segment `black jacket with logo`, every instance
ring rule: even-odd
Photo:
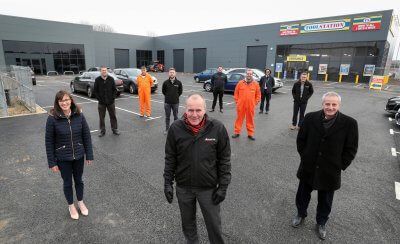
[[[312,84],[308,81],[305,82],[304,85],[303,95],[301,97],[301,81],[296,81],[298,82],[295,82],[292,89],[292,93],[294,101],[294,102],[301,103],[307,103],[308,99],[312,96],[313,92],[314,92]]]
[[[174,80],[174,83],[171,82],[170,79],[163,81],[162,92],[165,97],[165,103],[170,104],[178,104],[179,102],[179,98],[181,95],[183,91],[182,83],[177,79]]]
[[[231,166],[230,159],[231,153],[229,137],[225,126],[220,122],[211,118],[207,117],[206,122],[204,126],[197,135],[193,135],[190,129],[185,123],[183,119],[177,120],[169,127],[165,148],[165,160],[164,179],[166,185],[172,185],[175,179],[178,186],[185,187],[214,188],[218,186],[228,186],[231,180]]]
[[[117,91],[116,88],[114,78],[110,76],[107,76],[106,80],[105,80],[100,76],[95,79],[94,90],[94,94],[97,99],[98,99],[99,103],[99,104],[108,105],[113,104],[115,100]]]
[[[216,90],[216,89],[220,89],[224,90],[225,86],[225,83],[227,83],[227,76],[223,73],[218,72],[213,75],[212,74],[211,81],[212,86],[213,84],[213,89]]]

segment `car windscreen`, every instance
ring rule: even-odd
[[[135,77],[140,75],[141,71],[142,70],[136,69],[127,69],[123,70],[130,76],[134,76]]]

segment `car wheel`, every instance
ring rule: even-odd
[[[207,92],[211,92],[212,90],[212,85],[210,83],[206,83],[204,86],[204,88]]]
[[[70,86],[71,93],[77,93],[73,83],[71,83]]]
[[[274,88],[273,87],[272,92],[274,92],[279,88]]]
[[[92,89],[90,86],[87,88],[87,94],[89,98],[93,98],[93,94]]]
[[[198,77],[196,77],[195,80],[198,84],[200,81]]]
[[[137,92],[136,86],[132,83],[129,85],[129,93],[133,94]]]

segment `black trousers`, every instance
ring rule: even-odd
[[[325,225],[329,218],[329,215],[331,211],[334,194],[334,191],[326,191],[318,190],[318,199],[316,219],[317,224],[321,225]],[[304,182],[300,180],[298,190],[296,196],[296,204],[299,216],[303,217],[307,217],[307,210],[311,197],[311,193],[313,190],[311,186]]]
[[[219,103],[220,109],[223,109],[223,101],[224,89],[220,88],[215,88],[213,91],[213,99],[212,108],[214,111],[217,101],[217,97],[219,97]]]
[[[263,112],[264,110],[264,102],[266,101],[265,107],[265,111],[267,111],[268,113],[269,109],[271,96],[271,93],[263,92],[262,91],[261,96],[260,111]]]
[[[221,221],[220,212],[220,205],[215,205],[212,201],[212,194],[215,189],[207,189],[207,190],[195,188],[185,188],[177,186],[176,193],[181,214],[182,226],[183,232],[187,243],[199,243],[197,231],[196,218],[196,201],[199,203],[205,222],[208,234],[209,240],[211,244],[219,244],[224,243],[222,235]]]
[[[166,130],[168,130],[170,125],[170,119],[171,111],[172,109],[174,120],[174,121],[178,119],[178,114],[179,104],[171,104],[165,103],[164,106],[165,113],[166,117],[165,120],[166,126]]]
[[[108,105],[98,103],[98,108],[100,123],[100,128],[101,132],[105,132],[106,131],[105,126],[105,118],[106,110],[108,111],[110,119],[111,127],[113,131],[118,129],[117,120],[116,116],[115,103]]]
[[[78,201],[83,201],[83,196],[84,184],[82,178],[84,167],[84,156],[80,159],[71,161],[58,162],[57,164],[61,173],[63,181],[63,189],[65,197],[69,205],[73,204],[73,191],[72,186],[74,181],[76,196]]]
[[[307,105],[307,103],[302,103],[294,102],[293,111],[292,125],[294,126],[299,125],[297,126],[301,127],[304,119],[304,116]],[[299,110],[300,112],[300,117],[298,123],[297,121]]]

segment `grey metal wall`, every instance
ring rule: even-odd
[[[165,61],[167,69],[173,65],[172,55],[173,49],[185,49],[185,62],[184,66],[185,72],[193,72],[193,52],[190,51],[195,48],[207,48],[208,53],[207,58],[207,68],[214,67],[221,65],[225,67],[245,67],[247,58],[247,46],[254,46],[267,45],[268,49],[266,61],[266,67],[273,69],[275,63],[276,49],[276,45],[321,43],[344,42],[373,41],[387,40],[389,26],[392,14],[392,10],[382,11],[339,16],[286,22],[233,28],[172,35],[156,37],[155,42],[155,50],[165,50]],[[313,33],[282,37],[279,34],[281,24],[301,23],[346,18],[351,18],[365,16],[378,15],[382,15],[382,26],[380,30],[355,32],[351,31],[341,31]]]
[[[196,48],[194,49],[193,50],[193,72],[196,73],[200,72],[206,69],[207,57],[207,49],[205,48]]]

